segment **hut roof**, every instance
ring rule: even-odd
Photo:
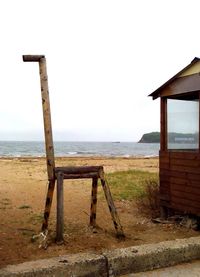
[[[200,71],[200,58],[195,57],[191,62],[190,64],[185,67],[179,72],[171,78],[157,89],[150,94],[149,96],[153,97],[153,99],[155,99],[161,96],[161,92],[168,86],[173,82],[180,77],[186,76],[187,75],[191,75],[195,73],[199,73]],[[194,69],[197,71],[192,72],[192,74],[183,74],[187,71],[197,63],[199,63],[199,64],[198,68]]]

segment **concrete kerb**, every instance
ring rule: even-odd
[[[0,276],[5,277],[32,277],[49,276],[51,277],[74,276],[80,277],[85,276],[90,277],[94,276],[97,277],[118,276],[124,274],[139,272],[165,267],[197,259],[200,259],[200,237],[193,237],[188,239],[179,239],[172,241],[167,241],[154,244],[149,244],[138,246],[121,249],[116,249],[111,251],[107,251],[100,255],[85,253],[61,256],[59,257],[28,262],[16,265],[10,265],[0,270]]]
[[[85,253],[81,253],[83,254],[79,254],[67,255],[58,257],[27,262],[16,265],[10,265],[0,270],[0,276],[3,277],[38,277],[42,276],[42,277],[46,276],[55,277],[60,276],[58,277],[86,276],[91,277],[98,276],[107,277],[107,265],[104,256],[100,255],[91,254]]]
[[[200,259],[200,237],[193,237],[188,239],[179,239],[172,241],[168,241],[162,242],[155,244],[150,244],[133,247],[131,247],[124,249],[118,249],[110,251],[105,254],[108,260],[108,266],[110,273],[114,276],[131,273],[141,272],[174,265],[184,262],[186,262],[197,259]]]

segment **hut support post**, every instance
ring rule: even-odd
[[[160,136],[160,150],[162,151],[166,151],[167,149],[167,99],[163,98],[161,98],[160,103],[160,109],[161,113],[160,118],[160,131],[161,129]]]
[[[167,207],[163,206],[161,206],[160,209],[160,215],[162,220],[163,218],[163,220],[167,219],[168,215],[168,211]]]

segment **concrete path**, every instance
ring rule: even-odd
[[[155,270],[146,272],[136,273],[120,276],[123,277],[200,277],[200,260],[199,260],[197,261],[196,261],[179,265],[171,267]]]

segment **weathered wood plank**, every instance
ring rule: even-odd
[[[166,188],[170,187],[170,182],[164,181],[162,182],[162,186],[159,186],[165,188],[166,186]]]
[[[171,158],[170,161],[170,166],[174,165],[177,166],[175,165],[182,166],[186,166],[196,168],[200,168],[200,160],[198,159],[199,160],[195,159],[194,160],[192,159],[177,159]],[[162,159],[162,163],[164,162]]]
[[[187,186],[189,181],[188,178],[181,178],[181,174],[180,177],[170,177],[170,183],[173,184],[171,183],[183,186]]]
[[[71,167],[56,167],[55,169],[55,173],[62,171],[64,175],[65,174],[76,174],[89,173],[96,172],[96,173],[100,171],[101,170],[103,170],[103,166],[79,166],[73,167],[69,166]]]
[[[159,156],[162,160],[162,158],[175,159],[182,159],[191,160],[189,159],[196,160],[200,160],[200,155],[196,150],[192,151],[193,150],[187,151],[183,151],[185,150],[179,151],[175,150],[172,150],[168,151],[159,151]]]
[[[194,214],[198,216],[200,216],[200,209],[188,206],[186,208],[184,204],[175,203],[171,203],[170,206],[170,208],[174,208],[173,209],[181,212],[184,213],[184,212]],[[168,205],[166,204],[165,204],[166,206]]]
[[[173,81],[167,85],[163,88],[161,93],[162,97],[160,98],[174,95],[177,97],[178,94],[188,93],[187,94],[191,92],[191,93],[198,92],[200,89],[200,78],[199,73],[195,73],[197,74],[194,74],[182,77],[177,78]]]
[[[189,186],[200,189],[200,180],[192,180],[188,179],[188,186]]]
[[[170,171],[173,172],[173,171],[175,172],[179,172],[179,174],[182,174],[182,172],[185,173],[191,173],[196,174],[197,172],[197,168],[186,166],[179,165],[181,166],[175,165],[171,165],[170,167]]]
[[[64,174],[64,179],[79,179],[94,178],[99,178],[99,173],[93,172],[92,173],[88,173],[72,174]],[[56,175],[57,177],[57,172]]]
[[[200,205],[199,201],[191,200],[179,197],[175,195],[171,194],[171,204],[177,204],[175,203],[182,205],[183,205],[185,211],[187,211],[187,207],[192,207],[196,209],[199,209],[200,211]]]
[[[159,175],[162,176],[169,176],[170,172],[169,167],[168,169],[162,168],[164,169],[160,168],[159,171]]]
[[[26,62],[38,62],[41,60],[39,59],[45,58],[45,55],[23,55],[23,61]]]
[[[162,187],[161,181],[162,183],[162,180],[166,181],[167,179],[170,183],[171,178],[175,178],[180,179],[191,181],[199,182],[200,180],[200,172],[198,171],[195,173],[180,172],[165,170],[167,171],[163,170],[162,171],[161,173],[160,171],[160,184]]]
[[[46,156],[48,179],[50,180],[54,179],[54,174],[55,162],[54,155],[53,136],[52,131],[51,116],[50,103],[48,85],[48,79],[46,65],[46,59],[42,58],[39,63],[40,75],[41,90],[42,102],[43,110],[44,130],[45,136]]]
[[[92,182],[92,186],[91,201],[90,218],[90,226],[95,227],[96,227],[96,215],[97,199],[97,194],[98,184],[98,180],[97,178],[93,178]]]
[[[164,200],[170,203],[170,194],[165,192],[160,192],[159,196],[160,195],[159,199],[160,197],[160,200]]]
[[[172,187],[171,192],[174,193],[174,191],[177,191],[181,193],[187,193],[188,197],[190,196],[188,195],[191,195],[192,199],[197,196],[200,200],[200,185],[199,187],[195,187],[187,185],[177,184],[172,183]],[[191,198],[188,198],[188,200],[189,199]],[[185,197],[187,198],[187,196]]]
[[[124,238],[125,237],[122,226],[120,222],[120,220],[117,213],[116,207],[115,207],[113,199],[111,194],[110,189],[105,179],[104,171],[102,170],[101,169],[100,176],[101,182],[106,199],[108,205],[109,211],[110,211],[113,222],[115,228],[117,233],[117,237],[122,238]]]
[[[162,198],[166,197],[164,198],[170,199],[170,191],[168,190],[160,190],[159,193],[160,196],[161,194]]]
[[[196,204],[198,203],[200,209],[200,197],[199,193],[197,194],[198,193],[193,193],[191,190],[188,194],[188,192],[185,192],[178,190],[177,191],[174,187],[171,191],[171,195],[172,193],[174,197],[176,197],[184,199],[189,201],[191,200],[192,202],[196,202]]]
[[[194,173],[188,173],[187,176],[189,180],[200,181],[200,170],[199,170]]]
[[[160,178],[160,182],[170,182],[169,175],[161,175]]]
[[[179,185],[183,187],[188,187],[186,186],[190,187],[199,188],[200,190],[200,179],[198,180],[192,180],[188,178],[183,179],[185,178],[170,177],[170,183],[172,183],[176,185],[176,184]]]
[[[169,151],[165,150],[160,150],[159,153],[159,157],[162,158],[169,158]]]
[[[55,179],[52,180],[49,180],[48,183],[48,188],[46,198],[44,213],[44,219],[42,225],[42,231],[46,231],[44,230],[48,229],[48,221],[50,214],[53,197],[53,195],[55,184]]]
[[[169,164],[170,160],[169,157],[161,157],[159,160],[159,162],[165,163]]]
[[[194,151],[195,152],[191,152],[191,150],[189,151],[171,151],[169,152],[170,160],[171,162],[171,159],[178,159],[193,160],[200,160],[200,156],[198,152]]]
[[[160,169],[169,169],[170,168],[170,164],[168,163],[163,163],[161,160],[159,164]]]
[[[59,172],[57,178],[57,216],[56,233],[56,242],[60,244],[63,243],[64,239],[63,235],[64,229],[64,202],[63,185],[63,177],[64,177],[62,172]]]
[[[168,189],[169,191],[170,187],[170,183],[164,183],[164,185],[163,183],[161,187],[160,185],[160,190],[161,188],[164,189]]]

